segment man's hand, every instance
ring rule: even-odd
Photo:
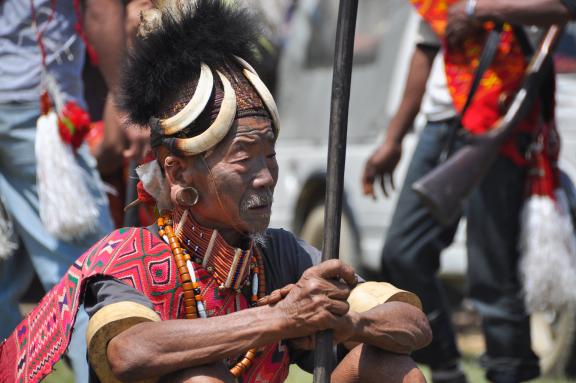
[[[270,294],[258,300],[258,306],[270,305],[274,305],[284,299],[292,289],[296,285],[290,284],[279,289],[275,290]]]
[[[450,49],[458,50],[460,51],[464,50],[464,44],[467,39],[479,36],[484,33],[481,21],[474,17],[470,17],[466,12],[466,0],[462,0],[451,6],[448,11],[448,16],[446,30],[446,41]]]
[[[345,318],[350,306],[346,301],[352,288],[356,285],[357,281],[354,269],[338,260],[330,260],[306,270],[299,281],[291,287],[283,299],[274,306],[286,317],[287,321],[285,339],[306,337],[320,331],[328,329],[339,329],[349,324],[349,319]]]
[[[349,343],[348,341],[358,332],[359,314],[348,310],[348,313],[341,317],[337,322],[337,327],[331,328],[333,332],[333,342],[337,344],[340,343],[344,343],[349,350],[359,343],[355,342]],[[293,348],[303,350],[315,350],[315,333],[304,337],[295,338],[288,340]]]
[[[376,194],[374,188],[374,182],[378,181],[385,196],[388,196],[388,190],[386,184],[388,184],[391,191],[395,189],[393,177],[393,173],[401,158],[402,152],[402,144],[392,141],[387,140],[380,146],[379,146],[367,161],[364,168],[362,179],[363,193],[370,196],[376,200]]]

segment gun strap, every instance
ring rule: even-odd
[[[456,137],[458,132],[462,126],[462,119],[467,110],[470,105],[477,90],[483,75],[495,58],[500,41],[500,37],[502,30],[502,24],[498,23],[493,30],[490,31],[480,57],[479,64],[475,72],[471,87],[468,93],[466,101],[461,111],[451,125],[448,137],[442,153],[441,152],[439,163],[443,162],[451,155]]]
[[[555,72],[552,57],[550,56],[546,58],[545,66],[543,69],[543,73],[544,79],[541,86],[540,93],[540,99],[542,107],[542,116],[545,122],[551,121],[554,117],[555,101]],[[534,49],[523,27],[518,25],[513,25],[513,31],[526,57],[531,57],[534,53]]]

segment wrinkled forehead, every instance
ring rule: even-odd
[[[237,119],[230,133],[233,143],[234,141],[255,140],[261,140],[274,143],[276,138],[272,123],[269,118],[257,117],[251,117],[249,118],[245,118]]]
[[[217,146],[228,147],[237,143],[267,143],[274,144],[276,139],[275,131],[271,119],[264,117],[252,117],[237,118],[223,141]]]
[[[203,157],[212,159],[214,161],[222,160],[224,156],[239,150],[250,149],[254,150],[260,148],[274,148],[276,140],[275,130],[271,119],[263,117],[246,117],[237,119],[224,139],[211,150],[205,152]]]

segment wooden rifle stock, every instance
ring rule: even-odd
[[[469,142],[444,162],[439,165],[426,175],[413,183],[412,188],[420,197],[427,206],[434,217],[443,224],[453,223],[460,215],[465,201],[472,191],[480,182],[496,158],[502,145],[511,135],[520,121],[525,116],[537,97],[546,67],[551,64],[550,54],[561,35],[562,27],[557,24],[549,27],[527,69],[523,84],[506,113],[495,125],[490,131],[483,135],[470,137]]]

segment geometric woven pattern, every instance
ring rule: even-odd
[[[57,285],[49,291],[34,310],[19,324],[11,335],[0,346],[0,383],[15,382],[38,382],[52,371],[53,366],[62,356],[67,349],[78,308],[87,282],[92,278],[100,276],[109,276],[135,288],[147,296],[162,320],[184,318],[183,293],[170,247],[146,229],[140,228],[124,228],[113,232],[99,241],[76,261]],[[288,352],[276,343],[262,348],[250,369],[239,380],[243,382],[283,382],[287,375],[289,360]],[[199,275],[199,282],[209,316],[223,315],[234,311],[236,307],[243,309],[249,306],[242,294],[235,294],[230,288],[220,292],[214,279],[199,265],[195,265]]]

